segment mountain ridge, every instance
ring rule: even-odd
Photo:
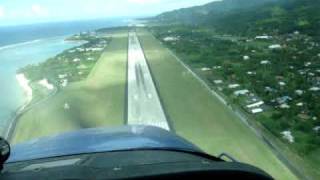
[[[320,14],[317,9],[320,9],[320,4],[318,0],[226,0],[222,1],[215,1],[204,5],[181,9],[163,13],[153,18],[152,21],[167,24],[182,24],[196,26],[208,26],[214,28],[220,32],[235,34],[241,34],[239,35],[250,33],[256,34],[267,33],[290,33],[294,31],[301,31],[311,35],[319,36],[320,34],[318,30],[320,27]]]

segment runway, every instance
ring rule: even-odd
[[[128,96],[128,124],[133,125],[147,125],[159,127],[168,130],[170,130],[164,111],[160,102],[159,96],[158,94],[148,67],[144,54],[137,36],[134,31],[129,32],[128,45]]]

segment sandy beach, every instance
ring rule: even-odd
[[[18,74],[17,73],[16,78],[19,84],[23,90],[24,94],[26,98],[26,100],[25,101],[22,109],[29,104],[32,100],[33,95],[32,90],[32,89],[29,85],[29,81],[25,76],[24,74]]]
[[[17,118],[24,110],[30,103],[32,101],[33,93],[32,89],[29,84],[29,80],[25,77],[25,75],[21,73],[22,74],[16,74],[16,79],[18,83],[22,89],[25,96],[25,100],[22,106],[16,111],[15,115],[9,123],[7,130],[5,134],[5,139],[11,138],[10,137],[10,133],[12,132],[12,128]]]
[[[64,40],[66,36],[59,36],[50,38],[34,40],[22,43],[8,45],[0,47],[1,67],[0,76],[0,82],[2,85],[1,89],[3,93],[0,97],[0,134],[4,137],[10,137],[15,128],[15,123],[20,116],[31,107],[30,103],[34,98],[35,95],[31,88],[29,80],[26,78],[26,74],[18,73],[15,72],[29,64],[36,64],[56,55],[67,49],[80,45],[78,42],[65,42]],[[35,83],[49,90],[50,94],[54,94],[56,90],[53,84],[50,84],[45,78]],[[25,57],[29,57],[28,61],[25,60]],[[11,55],[16,54],[15,57]],[[1,69],[4,68],[4,71]]]
[[[54,90],[55,87],[51,84],[49,83],[47,79],[43,79],[43,80],[38,81],[38,84],[49,90]]]

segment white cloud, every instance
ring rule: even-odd
[[[38,4],[34,4],[31,6],[31,10],[34,15],[41,16],[48,16],[48,14],[49,14],[47,9]]]
[[[160,2],[160,0],[128,0],[129,3],[144,4],[149,4],[156,3]]]
[[[16,24],[29,22],[50,21],[81,19],[87,19],[107,17],[124,17],[149,16],[159,14],[165,11],[196,5],[200,5],[214,0],[49,0],[45,1],[33,0],[24,0],[23,3],[17,3],[18,0],[0,0],[0,18],[2,22],[6,21],[12,24]]]
[[[0,7],[0,18],[5,16],[5,12],[3,7],[1,5]]]

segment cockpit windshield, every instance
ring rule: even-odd
[[[236,160],[259,167],[277,179],[320,179],[320,82],[320,4],[318,0],[119,0],[70,0],[66,1],[60,0],[0,0],[0,135],[11,143],[12,148],[21,147],[25,144],[41,141],[45,138],[63,137],[66,133],[87,134],[82,131],[88,129],[91,134],[104,128],[115,129],[125,125],[157,127],[182,137],[212,156],[217,156],[222,153],[230,155]],[[89,142],[99,139],[99,133],[86,138]],[[113,137],[118,140],[125,136]]]

